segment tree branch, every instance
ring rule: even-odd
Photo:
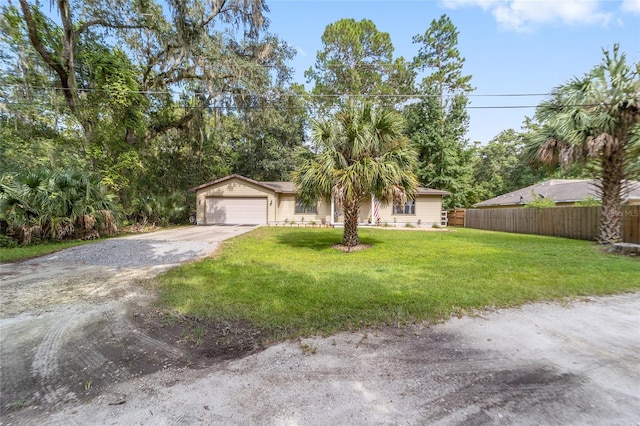
[[[226,3],[226,0],[222,0],[222,1],[218,7],[206,18],[200,23],[200,27],[204,27],[207,25],[217,17],[222,11]]]
[[[174,128],[177,128],[187,123],[196,116],[193,110],[179,119],[172,122],[154,126],[150,128],[149,132],[147,133],[146,140],[147,142],[152,140],[160,134]]]
[[[67,104],[73,113],[75,110],[75,100],[71,91],[69,79],[69,73],[62,63],[58,62],[54,57],[52,53],[47,50],[39,36],[35,20],[31,12],[31,8],[26,0],[19,0],[20,4],[27,27],[30,41],[35,49],[44,61],[58,74],[65,99]]]
[[[90,27],[99,25],[105,27],[115,29],[144,29],[148,26],[141,24],[128,24],[114,23],[101,19],[97,19],[90,21],[86,22],[78,27],[76,31],[78,34],[83,32],[89,29]]]
[[[63,47],[62,56],[65,61],[63,65],[67,72],[67,77],[68,85],[71,89],[75,89],[76,85],[75,78],[74,52],[75,44],[75,33],[71,17],[70,6],[68,0],[58,0],[58,6],[63,27]]]

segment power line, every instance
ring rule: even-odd
[[[225,105],[212,106],[174,105],[166,105],[164,108],[182,109],[211,110],[243,110],[278,109],[282,109],[282,106],[276,105],[259,105],[239,107],[241,106]],[[37,106],[57,108],[67,108],[68,105],[63,103],[29,102],[17,102],[9,101],[0,105],[21,106]],[[473,106],[469,105],[464,108],[467,109],[534,109],[540,105],[511,105]],[[558,105],[557,108],[578,107],[591,107],[597,105],[589,104],[568,104],[566,105]],[[86,105],[82,108],[101,108],[100,106],[94,105]]]
[[[410,93],[411,94],[365,94],[347,93],[325,94],[317,94],[309,93],[303,94],[287,92],[266,92],[258,93],[254,92],[252,93],[240,94],[237,96],[258,97],[265,97],[276,96],[289,97],[332,98],[351,97],[355,96],[360,97],[387,98],[438,98],[442,95],[438,94]],[[95,92],[110,93],[120,93],[159,95],[183,95],[185,92],[174,90],[121,90],[117,91],[110,89],[88,88],[79,88],[75,90],[81,93]],[[470,93],[464,95],[467,97],[532,97],[549,96],[553,93],[511,93],[477,94]],[[29,89],[40,90],[62,91],[69,90],[58,87],[38,86],[24,86],[16,83],[8,84],[0,84],[0,87],[13,88],[21,88],[28,87]],[[209,92],[198,92],[187,92],[186,94],[193,96],[209,95]],[[446,97],[454,97],[460,95],[459,93],[449,93],[442,96]]]

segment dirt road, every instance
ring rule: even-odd
[[[252,346],[237,347],[228,354],[196,351],[181,327],[159,315],[153,304],[154,293],[145,280],[168,266],[162,265],[115,268],[101,264],[71,264],[62,252],[56,258],[2,267],[1,370],[3,411],[0,424],[143,424],[258,424],[293,425],[358,424],[639,424],[640,404],[640,293],[583,299],[566,303],[533,304],[517,309],[483,313],[473,318],[455,318],[441,325],[377,329],[283,343],[252,354]],[[154,240],[147,236],[130,241],[154,245],[155,257],[163,259],[168,251],[177,260],[188,246],[194,255],[208,251],[194,237]]]

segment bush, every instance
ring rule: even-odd
[[[135,199],[132,204],[132,208],[127,215],[129,220],[135,223],[151,224],[161,226],[166,226],[170,224],[183,224],[188,222],[193,200],[191,200],[183,194],[178,192],[167,195],[148,195]]]
[[[585,207],[600,206],[602,205],[602,201],[592,196],[589,196],[582,200],[575,203],[575,206]]]
[[[89,233],[96,233],[96,223],[101,225],[100,231],[112,235],[118,230],[115,223],[116,205],[116,197],[101,184],[98,177],[79,171],[42,169],[40,170],[0,174],[0,222],[4,236],[11,236],[23,244],[29,244],[35,241],[46,240],[62,240],[76,238],[82,238]]]
[[[546,198],[537,194],[533,194],[534,200],[529,202],[525,203],[524,208],[549,208],[557,206],[555,202],[552,198]]]
[[[6,235],[0,234],[0,248],[14,248],[18,246],[18,241],[17,241],[11,237]]]

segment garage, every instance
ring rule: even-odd
[[[225,224],[248,225],[267,224],[267,198],[244,197],[240,198],[230,197],[206,197],[206,224]]]

